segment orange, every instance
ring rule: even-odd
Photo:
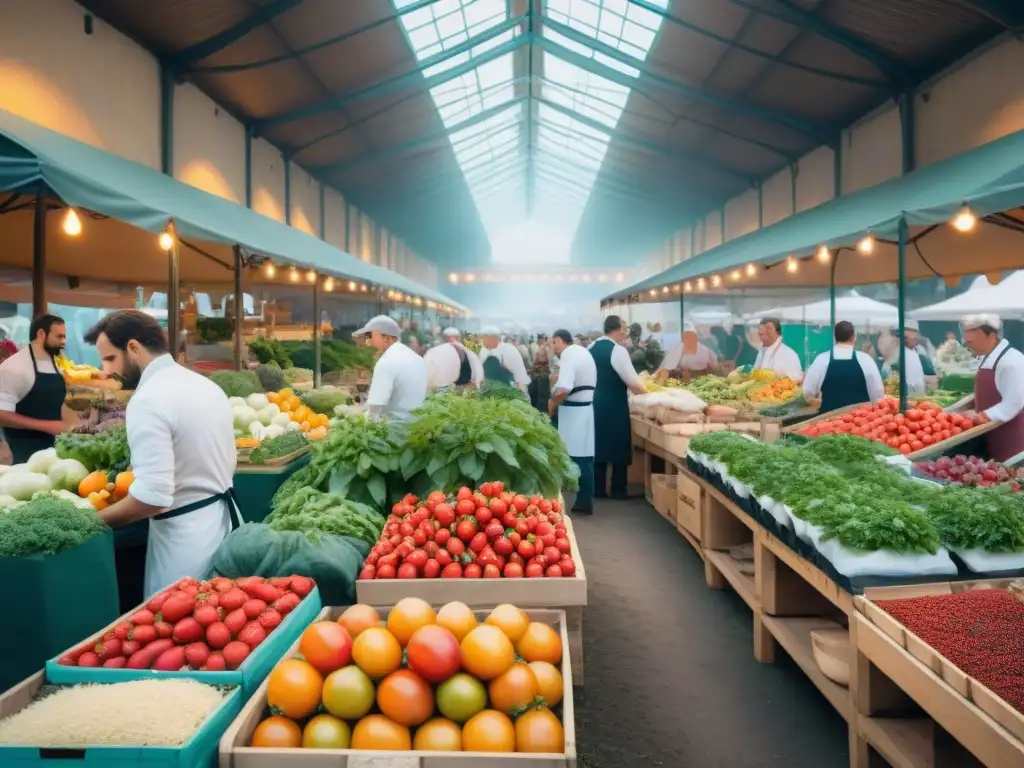
[[[470,718],[463,727],[462,738],[463,751],[472,752],[514,752],[516,748],[516,733],[512,721],[505,715],[494,710],[485,710]]]
[[[357,638],[364,630],[380,626],[380,615],[373,607],[363,604],[356,604],[346,609],[336,622],[346,628],[353,639]]]
[[[302,432],[308,432],[311,428],[310,422],[304,420],[300,422],[300,427]],[[297,415],[294,420],[298,421]]]
[[[377,704],[383,714],[400,725],[407,726],[419,725],[428,719],[434,712],[434,696],[430,685],[415,673],[407,669],[401,669],[383,679],[377,689]]]
[[[420,751],[462,751],[462,736],[460,727],[450,720],[442,718],[434,718],[425,723],[417,729],[413,742],[413,749]]]
[[[562,660],[562,644],[560,635],[549,625],[539,622],[530,622],[525,632],[516,644],[515,650],[518,655],[529,662],[538,661],[546,661],[552,664],[556,664]]]
[[[302,731],[296,723],[283,716],[271,716],[259,723],[253,735],[251,746],[256,747],[283,748],[297,748],[302,746]]]
[[[323,683],[323,679],[318,671],[305,660],[293,658],[280,662],[271,672],[268,679],[267,698],[268,706],[289,718],[297,720],[309,716],[320,706]]]
[[[408,751],[413,747],[409,729],[394,722],[382,715],[370,715],[363,718],[355,725],[352,735],[350,749],[357,750]]]
[[[364,630],[353,643],[352,656],[355,663],[371,678],[383,678],[400,668],[402,659],[402,648],[391,632],[378,626]]]
[[[436,623],[450,630],[460,643],[471,630],[477,626],[478,622],[472,610],[462,602],[451,602],[442,607],[437,614]]]
[[[291,388],[283,388],[278,393],[279,397],[283,399],[286,398],[291,398],[294,394],[294,390]]]
[[[436,623],[436,614],[432,607],[425,601],[419,598],[407,597],[399,601],[390,611],[387,622],[388,629],[398,641],[404,648],[416,630],[423,626]]]
[[[307,420],[310,413],[309,409],[304,405],[300,405],[297,407],[293,407],[293,411],[295,420],[302,422]]]
[[[539,690],[537,679],[533,671],[526,663],[518,662],[502,674],[490,681],[488,688],[488,692],[491,705],[494,709],[509,715],[517,715],[536,700]]]
[[[486,619],[485,623],[500,628],[512,642],[516,643],[525,633],[530,621],[526,614],[516,606],[507,603],[499,605],[493,609]]]
[[[286,413],[290,413],[292,410],[291,402],[286,399],[282,398],[278,404],[281,412]]]
[[[506,635],[496,627],[485,624],[476,627],[465,637],[460,646],[463,669],[472,675],[483,680],[490,680],[497,677],[509,669],[515,663],[515,649]]]
[[[564,691],[564,682],[560,671],[553,665],[545,661],[535,661],[529,663],[529,667],[533,670],[538,684],[538,694],[549,708],[553,708],[561,701]]]

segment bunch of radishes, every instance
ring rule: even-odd
[[[921,462],[914,466],[919,472],[937,479],[968,486],[979,486],[984,487],[1007,484],[1013,492],[1020,492],[1024,486],[1024,470],[1006,466],[998,462],[972,456],[958,455],[954,457],[941,457],[933,461]]]
[[[187,668],[206,671],[236,670],[314,587],[313,580],[303,575],[277,578],[248,577],[232,580],[221,576],[202,582],[187,577],[151,598],[144,607],[121,621],[98,641],[92,641],[62,656],[58,662],[66,666],[147,669],[176,672]]]
[[[502,482],[483,483],[477,491],[463,486],[453,498],[434,490],[423,502],[411,494],[394,506],[380,539],[368,555],[359,579],[574,577],[576,568],[559,501],[505,492]]]

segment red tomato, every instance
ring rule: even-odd
[[[461,538],[452,537],[448,541],[446,547],[447,551],[454,557],[457,557],[461,555],[465,552],[465,544]]]
[[[504,566],[503,575],[506,578],[522,578],[524,574],[523,566],[520,563],[510,562]]]
[[[575,575],[576,571],[575,563],[571,557],[566,556],[558,563],[564,577],[571,577]]]
[[[434,559],[429,559],[423,567],[423,576],[426,578],[436,578],[440,575],[441,569],[440,563]]]
[[[487,507],[480,506],[475,510],[474,515],[477,522],[480,526],[485,526],[491,521],[495,514]]]
[[[444,567],[441,574],[441,578],[462,578],[462,567],[459,563],[453,562]]]
[[[436,553],[435,558],[436,560],[442,568],[453,562],[452,554],[445,549],[441,549]]]
[[[464,486],[459,489],[456,498],[460,501],[464,499],[471,499],[473,495],[472,490],[468,487]]]
[[[531,559],[536,553],[536,548],[533,542],[524,539],[519,542],[517,549],[518,554],[525,559]]]
[[[429,682],[436,684],[443,682],[460,670],[461,662],[459,641],[449,629],[436,624],[430,624],[421,627],[414,632],[407,645],[407,653],[408,665],[411,670]]]
[[[476,509],[476,506],[471,498],[460,500],[457,504],[455,510],[456,514],[460,517],[467,516],[473,514]],[[435,517],[436,515],[436,509],[435,511]]]
[[[478,527],[475,520],[468,519],[464,519],[459,522],[456,528],[456,536],[463,541],[468,543],[477,533]]]
[[[376,578],[381,579],[393,579],[396,575],[396,570],[394,566],[389,564],[385,564],[379,566],[376,570]]]
[[[483,578],[499,578],[501,575],[501,570],[497,564],[486,564],[483,569]]]
[[[482,569],[480,565],[476,563],[469,563],[464,566],[463,574],[464,578],[480,578],[482,574]]]
[[[450,505],[443,503],[436,506],[433,512],[433,517],[444,529],[455,521],[455,512]]]
[[[526,578],[538,578],[543,576],[543,566],[536,562],[532,562],[526,566],[525,573]]]
[[[399,566],[396,576],[400,579],[415,579],[418,577],[419,573],[416,567],[410,563],[406,562]]]

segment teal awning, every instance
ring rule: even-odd
[[[42,187],[66,204],[114,219],[155,235],[165,230],[172,219],[180,239],[204,246],[240,246],[249,252],[340,278],[362,281],[458,308],[464,309],[440,293],[386,269],[362,261],[313,236],[177,180],[148,167],[110,153],[0,110],[0,192],[16,192],[36,196]],[[125,232],[117,239],[107,223],[86,222],[86,229],[106,232],[107,258],[118,252],[142,250],[144,240]],[[31,238],[31,222],[16,213],[5,217],[4,232],[27,223]],[[136,261],[123,257],[118,265],[126,283],[131,280]],[[80,259],[102,257],[95,244],[78,248]],[[195,274],[201,280],[208,273],[197,264]],[[7,262],[8,256],[0,246],[0,257]],[[13,238],[22,243],[25,237],[12,233]],[[48,245],[58,245],[59,240],[50,237]],[[124,242],[114,243],[118,239],[132,243],[128,250]]]
[[[982,216],[1008,211],[1024,205],[1024,130],[881,184],[840,197],[723,244],[634,285],[607,296],[605,302],[625,299],[656,300],[650,292],[657,289],[659,300],[667,300],[681,282],[718,274],[723,289],[794,285],[829,285],[829,266],[802,263],[797,274],[787,276],[782,266],[759,270],[756,278],[747,281],[745,272],[734,281],[731,272],[751,264],[778,264],[789,256],[806,257],[824,244],[831,249],[852,248],[869,233],[879,240],[872,258],[858,258],[846,252],[837,264],[836,284],[847,285],[894,280],[896,267],[893,243],[901,216],[906,216],[912,238],[923,235],[918,248],[907,249],[908,276],[914,277],[963,275],[1020,266],[1019,251],[1024,244],[1020,232],[980,222]],[[946,225],[966,203],[979,218],[978,228],[971,234],[954,233]]]

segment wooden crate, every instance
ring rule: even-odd
[[[652,485],[653,505],[656,511],[664,518],[676,525],[676,508],[678,504],[678,499],[675,475],[657,474],[652,476]]]
[[[964,431],[962,433],[907,455],[908,459],[912,461],[922,461],[940,456],[946,452],[979,437],[1001,425],[997,422],[989,422]]]
[[[413,751],[402,752],[252,748],[248,746],[256,727],[267,715],[267,681],[259,688],[224,734],[219,745],[219,768],[283,768],[288,765],[297,768],[577,768],[573,696],[571,660],[566,617],[563,611],[541,610],[526,610],[532,620],[542,621],[558,628],[561,634],[563,651],[561,665],[564,687],[561,706],[566,750],[563,754],[511,754],[432,752]],[[345,608],[331,607],[324,610],[320,618],[336,621]],[[297,640],[286,656],[294,655],[298,646]],[[488,613],[482,610],[476,614],[482,621]],[[383,619],[388,614],[386,609],[380,611]]]
[[[632,432],[634,440],[645,442],[648,440],[649,427],[651,423],[643,417],[636,415],[631,415]]]
[[[677,528],[682,532],[684,531],[698,542],[702,542],[701,527],[701,512],[703,500],[703,492],[701,486],[689,471],[682,470],[676,480],[678,501],[677,506]]]

